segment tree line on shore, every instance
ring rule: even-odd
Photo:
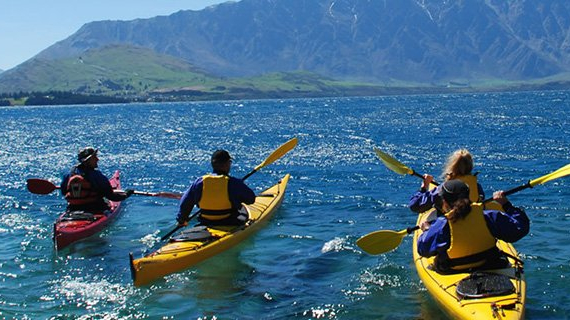
[[[28,92],[6,93],[0,94],[0,106],[23,105],[60,105],[83,104],[96,104],[119,103],[124,103],[131,102],[127,99],[100,95],[87,95],[64,91],[49,91],[45,92]]]

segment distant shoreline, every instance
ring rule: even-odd
[[[373,96],[416,95],[443,94],[460,94],[494,92],[556,91],[570,90],[570,82],[552,82],[540,85],[532,84],[525,84],[514,86],[483,88],[457,85],[444,87],[396,87],[362,86],[347,88],[335,88],[335,90],[309,91],[265,91],[250,89],[241,91],[235,89],[230,93],[221,93],[193,90],[180,90],[164,91],[142,96],[125,97],[83,94],[79,93],[58,91],[10,94],[3,94],[0,98],[0,106],[66,105],[103,104],[132,103],[177,102],[213,101],[253,100],[268,99],[285,99],[358,97]]]

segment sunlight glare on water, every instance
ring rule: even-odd
[[[414,225],[416,218],[407,207],[410,195],[420,187],[419,178],[397,175],[382,165],[372,150],[376,146],[419,173],[431,173],[439,180],[446,156],[458,148],[467,147],[474,156],[477,175],[489,197],[495,190],[513,188],[570,163],[570,92],[529,92],[380,97],[136,104],[92,106],[0,107],[2,149],[0,153],[0,284],[0,318],[35,319],[158,319],[446,319],[420,282],[412,264],[411,237],[406,237],[395,251],[374,257],[366,254],[356,246],[356,239],[375,230],[400,230]],[[148,192],[183,192],[195,178],[208,172],[211,152],[219,148],[227,149],[234,159],[232,174],[242,178],[279,146],[294,136],[300,140],[296,148],[246,181],[258,193],[288,173],[292,174],[284,202],[267,226],[238,246],[185,271],[168,276],[148,286],[137,288],[132,285],[128,254],[139,256],[159,243],[159,238],[176,225],[177,200],[136,195],[126,200],[118,219],[101,233],[56,253],[52,240],[53,221],[66,207],[58,190],[48,195],[31,195],[26,189],[27,178],[44,178],[58,185],[62,176],[76,163],[77,150],[88,145],[99,148],[100,170],[107,175],[120,169],[123,187]],[[570,233],[569,178],[562,178],[509,197],[515,205],[525,207],[532,221],[531,233],[515,245],[524,259],[528,285],[526,319],[562,319],[570,317],[570,264],[567,240]]]

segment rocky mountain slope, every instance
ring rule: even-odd
[[[90,50],[103,48],[113,45],[146,48],[160,55],[173,57],[207,74],[222,77],[245,77],[277,72],[306,71],[339,80],[361,81],[390,86],[403,82],[436,85],[449,82],[473,84],[478,82],[515,81],[526,81],[558,76],[565,77],[570,70],[570,2],[555,0],[455,0],[242,0],[238,2],[229,2],[197,11],[180,11],[171,15],[130,21],[100,21],[87,24],[70,37],[51,46],[26,63],[0,75],[0,90],[6,82],[7,76],[24,78],[34,74],[36,66],[66,59],[77,59]]]
[[[181,58],[212,73],[228,76],[242,76],[279,71],[305,70],[339,78],[353,78],[382,81],[391,79],[429,81],[458,78],[475,79],[479,78],[526,79],[543,77],[570,70],[570,2],[551,0],[534,1],[474,0],[452,1],[440,0],[243,0],[236,3],[228,3],[198,11],[182,11],[168,16],[130,21],[104,21],[87,24],[72,36],[42,52],[39,57],[52,59],[80,54],[86,50],[116,43],[123,43],[150,48],[157,52]]]

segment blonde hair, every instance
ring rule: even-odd
[[[448,158],[446,163],[444,167],[443,175],[445,180],[450,180],[455,179],[460,176],[469,175],[473,169],[473,159],[471,153],[466,149],[459,149],[452,153]]]

